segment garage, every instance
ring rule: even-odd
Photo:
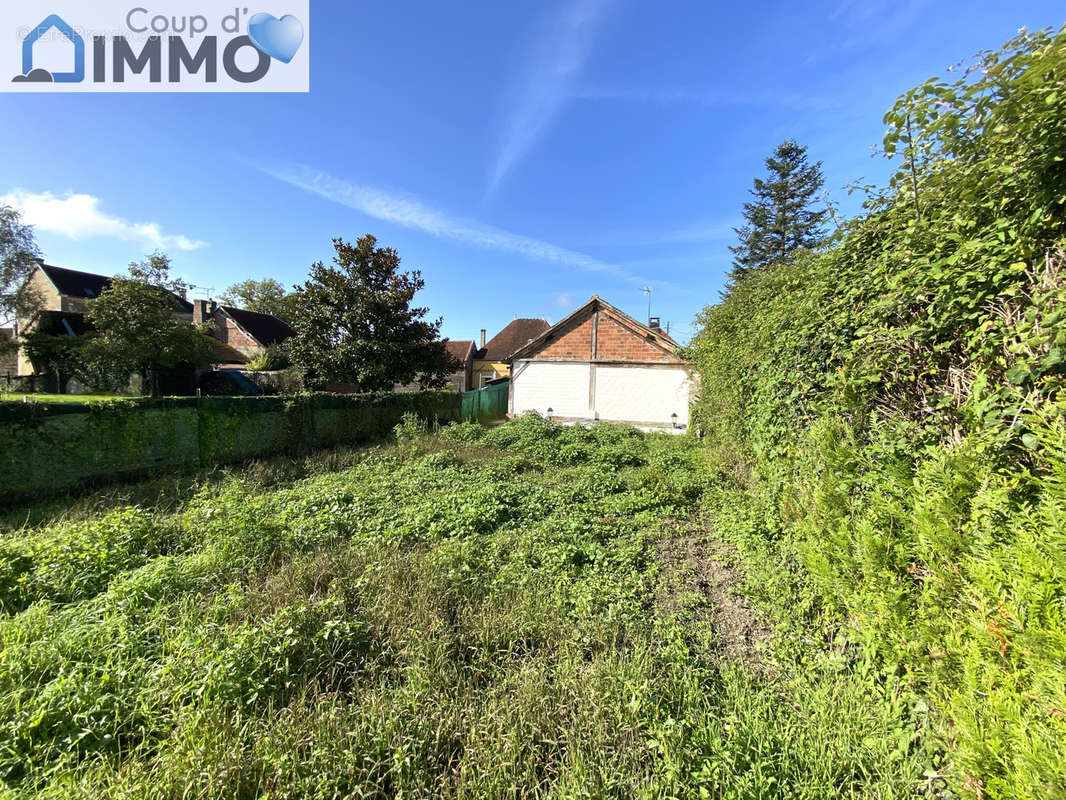
[[[677,429],[687,427],[693,382],[688,365],[679,357],[680,346],[654,323],[646,326],[595,296],[584,305],[514,353],[511,358],[512,376],[508,411],[513,417],[531,410],[560,420],[601,420],[628,423],[644,427]]]

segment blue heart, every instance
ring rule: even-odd
[[[304,37],[303,24],[294,15],[285,15],[280,20],[269,14],[257,13],[249,19],[248,34],[254,45],[264,53],[285,63],[289,63],[299,50]]]

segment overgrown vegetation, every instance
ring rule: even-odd
[[[740,659],[727,652],[707,593],[677,544],[690,535],[702,537],[701,501],[716,483],[698,443],[682,437],[648,436],[623,427],[561,428],[533,416],[488,431],[468,422],[433,435],[413,416],[399,425],[397,443],[363,451],[339,451],[307,462],[275,461],[188,482],[176,478],[8,514],[0,551],[0,775],[10,797],[456,797],[460,796],[907,797],[938,792],[936,752],[926,748],[927,711],[900,680],[841,669],[841,656],[829,648],[776,646],[756,635]],[[801,641],[811,632],[792,626],[781,641]]]
[[[1062,394],[1066,265],[1066,37],[1061,33],[1022,34],[999,53],[987,53],[954,83],[932,80],[903,96],[887,116],[886,152],[902,160],[889,189],[870,198],[865,214],[841,231],[832,250],[759,269],[739,280],[724,303],[706,310],[691,352],[703,381],[698,419],[726,484],[717,503],[718,532],[740,546],[756,565],[779,563],[756,581],[768,606],[780,605],[781,586],[798,585],[808,617],[846,625],[841,660],[855,668],[864,664],[932,699],[941,721],[939,733],[950,750],[953,789],[970,797],[1048,797],[1066,794],[1066,408]]]

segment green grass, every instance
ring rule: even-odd
[[[739,798],[912,797],[941,790],[927,707],[895,680],[839,650],[825,628],[800,613],[767,616],[779,635],[736,656],[725,646],[714,597],[699,580],[700,563],[671,562],[661,555],[680,536],[712,546],[716,491],[698,445],[685,438],[643,435],[622,427],[560,428],[531,417],[487,431],[468,422],[430,436],[409,423],[393,445],[171,479],[8,513],[0,539],[0,779],[10,797],[685,797]]]
[[[95,402],[109,402],[133,399],[133,396],[122,395],[94,394],[81,395],[20,393],[0,393],[0,403],[26,402],[37,403],[54,403],[75,404]]]

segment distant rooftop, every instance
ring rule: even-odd
[[[246,310],[231,306],[220,306],[244,331],[265,347],[281,343],[296,335],[295,332],[289,324],[274,315]]]
[[[514,320],[502,329],[497,335],[487,342],[486,347],[476,354],[477,359],[493,361],[504,361],[513,353],[533,339],[537,337],[550,327],[546,320],[533,318],[519,318]]]
[[[41,269],[61,294],[70,297],[89,299],[95,299],[110,285],[112,278],[72,269],[58,267],[39,262]],[[193,309],[192,304],[185,299],[171,292],[185,312],[191,313]]]

